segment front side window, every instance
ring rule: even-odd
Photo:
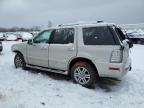
[[[74,29],[72,28],[59,28],[61,29],[56,29],[53,33],[51,40],[51,42],[49,43],[54,44],[64,44],[73,43],[74,41]]]
[[[52,32],[52,30],[47,30],[49,31],[44,31],[40,33],[34,38],[33,42],[36,43],[48,43],[50,36]]]
[[[107,26],[103,26],[105,27],[91,27],[83,28],[83,34],[84,44],[87,45],[115,45],[115,41],[112,34]]]

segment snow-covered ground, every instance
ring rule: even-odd
[[[43,72],[32,70],[25,71],[20,69],[15,69],[13,62],[14,53],[12,53],[10,48],[12,44],[17,42],[3,42],[4,50],[0,56],[0,108],[144,108],[144,52],[144,46],[140,45],[134,45],[131,51],[131,54],[133,62],[132,67],[133,65],[133,70],[126,75],[121,81],[116,81],[109,79],[101,79],[99,83],[97,84],[95,89],[88,89],[81,86],[72,82],[68,77],[62,75],[54,74],[47,74]]]

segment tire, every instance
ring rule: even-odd
[[[26,63],[24,59],[22,54],[18,53],[15,55],[14,62],[16,68],[21,68],[25,70],[26,70]]]
[[[77,83],[85,87],[92,88],[90,87],[94,88],[95,86],[96,81],[98,80],[98,76],[97,71],[93,68],[95,67],[93,67],[89,64],[85,62],[78,62],[75,64],[74,65],[71,70],[71,77],[75,83]]]

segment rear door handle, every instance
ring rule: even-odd
[[[48,49],[45,47],[40,48],[43,50],[44,50]]]
[[[46,50],[47,48],[48,47],[43,47],[45,46],[41,47],[42,50]]]

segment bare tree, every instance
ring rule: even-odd
[[[47,27],[50,28],[52,27],[52,21],[48,21],[48,23]]]

